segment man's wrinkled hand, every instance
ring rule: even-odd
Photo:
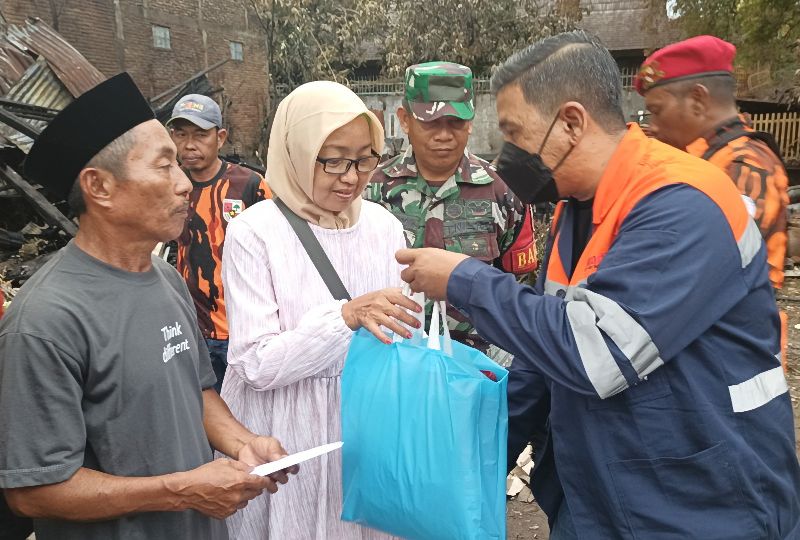
[[[251,440],[239,450],[239,461],[253,467],[269,462],[276,461],[288,455],[278,440],[272,437],[258,436]],[[299,466],[295,465],[281,470],[269,475],[271,479],[285,485],[288,481],[288,474],[297,474],[299,470]]]
[[[272,493],[277,492],[278,486],[272,478],[249,474],[252,469],[250,465],[238,461],[222,458],[211,462],[189,471],[173,475],[168,488],[178,497],[177,510],[192,509],[217,519],[223,519],[246,507],[249,501],[262,493],[264,489]]]
[[[427,298],[434,300],[446,300],[447,286],[450,276],[458,265],[469,257],[462,254],[434,248],[421,248],[419,249],[407,249],[399,250],[396,254],[396,258],[399,263],[408,266],[401,272],[401,278],[408,283],[414,292],[424,292]]]

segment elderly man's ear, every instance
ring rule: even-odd
[[[88,167],[81,170],[78,179],[83,195],[84,200],[87,206],[92,205],[108,208],[112,207],[112,197],[117,185],[117,181],[111,173],[103,169],[92,167]]]

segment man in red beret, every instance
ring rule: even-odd
[[[754,131],[739,114],[735,98],[736,82],[732,74],[736,49],[734,45],[713,36],[702,35],[666,46],[649,56],[642,65],[635,80],[635,88],[645,99],[650,115],[650,127],[655,137],[664,142],[707,160],[725,171],[738,187],[751,214],[758,224],[766,244],[770,281],[776,290],[782,288],[787,240],[788,179],[777,145],[770,134]],[[782,343],[786,340],[786,315],[781,311]],[[785,343],[782,358],[785,366]]]

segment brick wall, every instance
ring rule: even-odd
[[[265,40],[257,18],[247,7],[247,0],[0,0],[0,9],[9,23],[20,23],[30,16],[39,17],[53,27],[107,77],[123,71],[129,71],[146,96],[152,97],[187,79],[194,74],[230,56],[230,40],[243,43],[243,61],[231,61],[208,75],[213,87],[224,90],[215,97],[223,108],[223,115],[229,131],[230,150],[235,148],[245,156],[252,157],[255,151],[263,152],[262,125],[266,114],[268,77]],[[156,49],[153,42],[153,24],[170,28],[171,50]]]

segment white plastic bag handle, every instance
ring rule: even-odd
[[[435,350],[442,350],[447,356],[452,356],[453,352],[452,347],[452,341],[446,318],[446,306],[444,301],[436,301],[433,305],[431,323],[428,334],[428,348]],[[440,340],[440,323],[443,330],[441,337],[444,338]]]
[[[428,330],[428,337],[427,344],[428,348],[435,350],[442,350],[447,356],[452,356],[452,341],[446,319],[446,306],[444,301],[434,302],[432,315],[431,324]],[[421,345],[423,334],[423,330],[425,322],[425,312],[424,308],[426,301],[424,293],[412,293],[409,285],[405,284],[402,291],[404,295],[408,296],[423,308],[422,312],[413,313],[414,317],[421,323],[418,329],[410,329],[412,336],[412,342],[417,342]],[[395,333],[393,337],[393,343],[405,342],[405,338],[402,335]],[[444,332],[440,334],[440,322]]]

